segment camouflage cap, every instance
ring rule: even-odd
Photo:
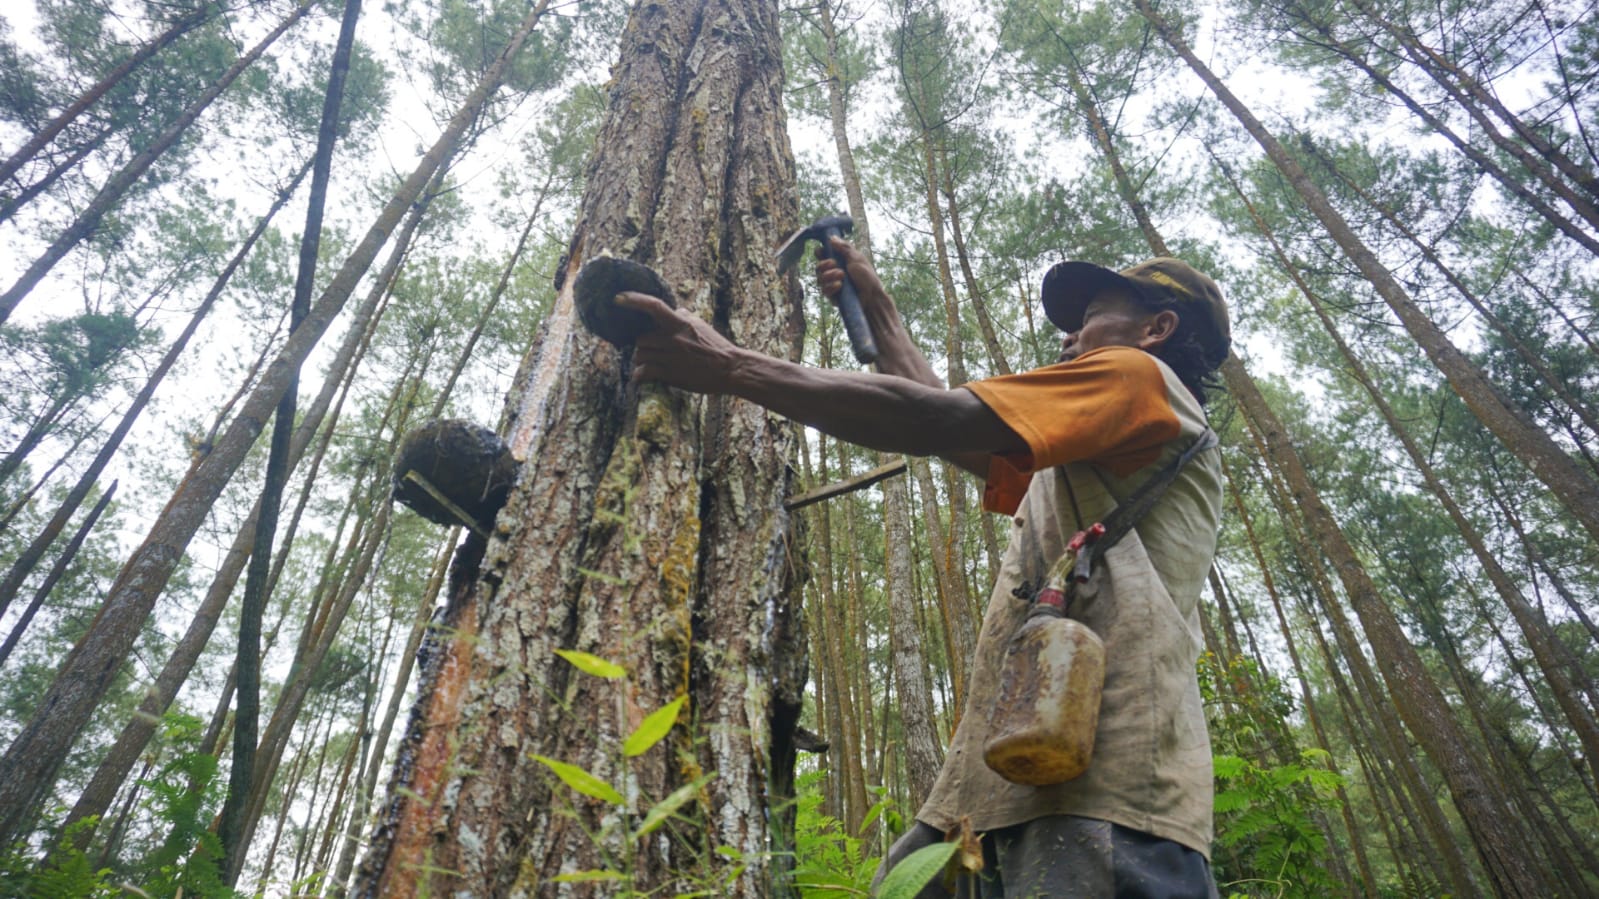
[[[1105,289],[1121,289],[1151,305],[1176,309],[1182,318],[1192,310],[1198,317],[1193,321],[1208,352],[1219,363],[1230,349],[1230,323],[1228,311],[1219,288],[1213,280],[1186,263],[1171,257],[1155,257],[1117,272],[1088,262],[1070,261],[1057,264],[1046,273],[1041,290],[1041,297],[1047,316],[1061,331],[1072,332],[1082,327],[1086,307],[1095,296]]]

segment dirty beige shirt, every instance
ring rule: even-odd
[[[979,832],[1063,813],[1106,820],[1194,848],[1209,857],[1212,835],[1212,757],[1196,675],[1196,661],[1202,646],[1198,601],[1216,546],[1222,492],[1218,450],[1209,449],[1192,459],[1147,517],[1105,554],[1068,613],[1093,629],[1105,643],[1106,675],[1093,759],[1083,776],[1061,785],[1034,787],[1011,784],[986,767],[982,755],[1006,644],[1026,616],[1030,598],[1074,532],[1106,516],[1116,503],[1195,440],[1207,426],[1204,412],[1170,369],[1156,360],[1180,428],[1152,464],[1119,478],[1098,464],[1072,463],[1035,473],[1013,519],[1007,548],[976,647],[965,707],[940,775],[916,818],[947,832],[965,815]]]

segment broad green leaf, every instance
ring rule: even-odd
[[[624,805],[624,799],[619,792],[610,785],[580,767],[533,753],[532,758],[546,765],[564,782],[570,787],[581,794],[617,805]]]
[[[680,808],[693,799],[700,790],[716,776],[714,771],[678,789],[649,810],[634,837],[636,839],[644,837],[655,829]]]
[[[886,813],[892,801],[886,797],[879,800],[870,807],[858,831],[858,835],[864,835],[879,818]]]
[[[681,696],[646,717],[624,743],[623,748],[624,756],[635,757],[645,752],[663,739],[674,725],[687,697]]]
[[[580,670],[591,675],[607,679],[617,679],[626,676],[626,670],[620,666],[599,657],[583,652],[572,650],[555,650],[556,654],[565,659]]]
[[[619,881],[624,879],[624,875],[620,872],[609,870],[587,870],[562,874],[549,878],[547,882],[562,883],[584,883],[610,881]]]
[[[960,847],[956,842],[944,842],[926,846],[912,853],[892,868],[884,879],[877,895],[879,899],[911,899],[936,877]]]

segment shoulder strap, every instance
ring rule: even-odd
[[[1091,576],[1094,563],[1100,554],[1112,547],[1152,509],[1185,466],[1200,452],[1218,445],[1220,439],[1208,426],[1194,442],[1142,484],[1102,520],[1075,534],[1068,543],[1066,552],[1053,570],[1064,574],[1068,559],[1075,553],[1075,560],[1071,565],[1071,582],[1084,584]]]

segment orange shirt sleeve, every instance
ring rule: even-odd
[[[1016,374],[964,384],[1027,442],[1027,452],[991,456],[984,500],[985,509],[1013,515],[1034,472],[1070,462],[1089,462],[1101,465],[1118,477],[1124,477],[1156,461],[1163,445],[1178,436],[1181,427],[1168,399],[1166,381],[1155,358],[1136,347],[1107,347],[1088,352],[1074,360]]]

